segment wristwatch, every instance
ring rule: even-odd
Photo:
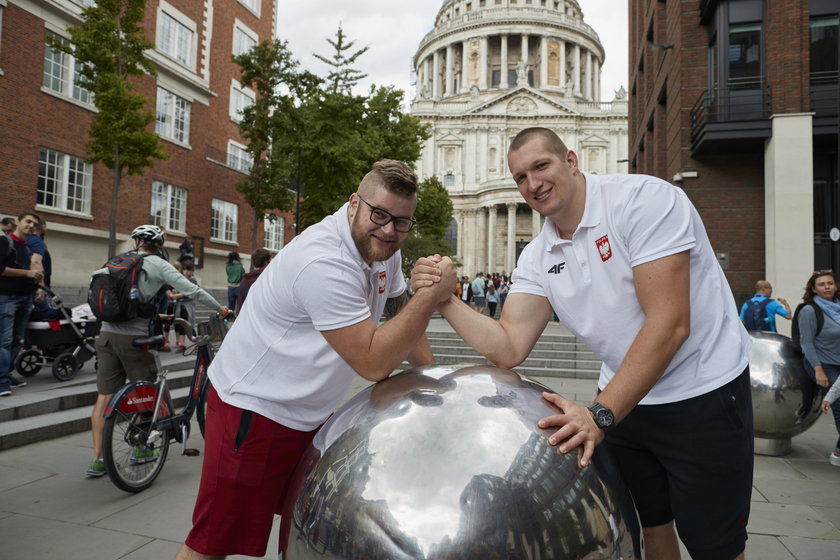
[[[615,418],[613,412],[608,408],[599,403],[596,402],[591,405],[588,408],[597,426],[605,432],[611,430],[615,424]]]

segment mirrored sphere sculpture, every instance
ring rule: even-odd
[[[791,438],[803,432],[814,424],[818,418],[820,401],[818,389],[806,374],[801,355],[794,351],[789,338],[781,334],[769,332],[749,332],[754,340],[749,359],[754,419],[755,453],[778,456],[788,454],[791,449]]]
[[[580,469],[575,452],[564,457],[546,443],[552,431],[537,429],[536,421],[557,411],[540,394],[549,389],[507,370],[486,366],[455,365],[420,368],[393,376],[365,390],[346,403],[324,425],[306,453],[291,484],[283,510],[281,535],[289,536],[283,560],[346,559],[385,560],[424,559],[447,560],[633,558],[639,550],[635,511],[607,453],[600,445],[591,465]]]

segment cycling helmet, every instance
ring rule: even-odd
[[[164,241],[164,233],[157,225],[141,225],[134,229],[131,234],[131,238],[141,240],[143,244],[163,245]]]

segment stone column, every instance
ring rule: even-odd
[[[593,74],[594,80],[594,94],[593,99],[596,101],[601,101],[602,99],[600,89],[600,76],[601,70],[600,63],[596,58],[594,65],[594,70]]]
[[[508,36],[504,34],[500,36],[501,42],[501,53],[500,82],[499,87],[506,90],[509,86],[508,77],[508,41],[507,43]]]
[[[424,60],[423,64],[424,66],[424,81],[423,83],[426,87],[427,94],[429,97],[433,96],[433,80],[432,59],[427,56]]]
[[[566,85],[566,48],[565,41],[559,39],[559,64],[560,68],[559,85],[560,89],[565,89]]]
[[[485,90],[488,86],[487,76],[488,56],[488,40],[487,36],[482,36],[480,39],[480,57],[479,80],[479,90]]]
[[[542,224],[541,219],[541,215],[536,211],[532,209],[532,238],[536,238],[540,233]]]
[[[518,204],[514,202],[506,202],[507,214],[507,241],[505,265],[505,270],[509,276],[515,266],[516,256],[516,212]]]
[[[453,48],[451,44],[446,46],[445,75],[445,90],[444,95],[452,95],[454,92],[454,71]]]
[[[592,71],[593,67],[592,62],[592,54],[590,50],[585,53],[585,72],[584,91],[584,95],[585,99],[589,100],[593,100],[592,91],[592,86],[593,82],[592,77]]]
[[[461,251],[461,256],[464,267],[465,273],[471,276],[475,274],[476,258],[475,260],[476,236],[476,221],[477,209],[470,208],[463,210],[464,222],[463,233],[462,238],[464,242]]]
[[[528,46],[529,34],[522,34],[521,41],[521,60],[527,64],[529,61],[528,50]]]
[[[433,54],[433,74],[432,95],[433,99],[440,99],[441,95],[440,65],[440,53],[437,49]]]
[[[483,271],[483,265],[486,261],[486,255],[487,223],[487,209],[483,207],[479,207],[476,211],[476,229],[475,262],[478,267],[474,272]],[[484,260],[481,256],[485,256]]]
[[[497,206],[493,205],[488,208],[489,217],[488,215],[487,256],[487,265],[486,267],[488,274],[496,270],[496,252],[495,241],[496,233],[497,211]]]
[[[460,87],[462,93],[465,93],[469,91],[469,55],[468,40],[462,41],[462,70],[461,89]]]
[[[540,36],[540,78],[539,83],[541,88],[546,88],[548,85],[548,38],[545,36]]]
[[[579,96],[581,93],[581,57],[580,46],[576,44],[574,47],[573,58],[573,73],[574,95]]]

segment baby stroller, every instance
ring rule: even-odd
[[[52,375],[61,382],[72,379],[85,363],[96,355],[94,340],[99,331],[101,325],[91,313],[73,313],[63,305],[59,296],[47,288],[42,288],[51,297],[55,307],[54,320],[44,321],[30,321],[25,328],[25,336],[31,347],[17,355],[14,367],[21,376],[28,377],[35,375],[44,366],[52,362]]]

